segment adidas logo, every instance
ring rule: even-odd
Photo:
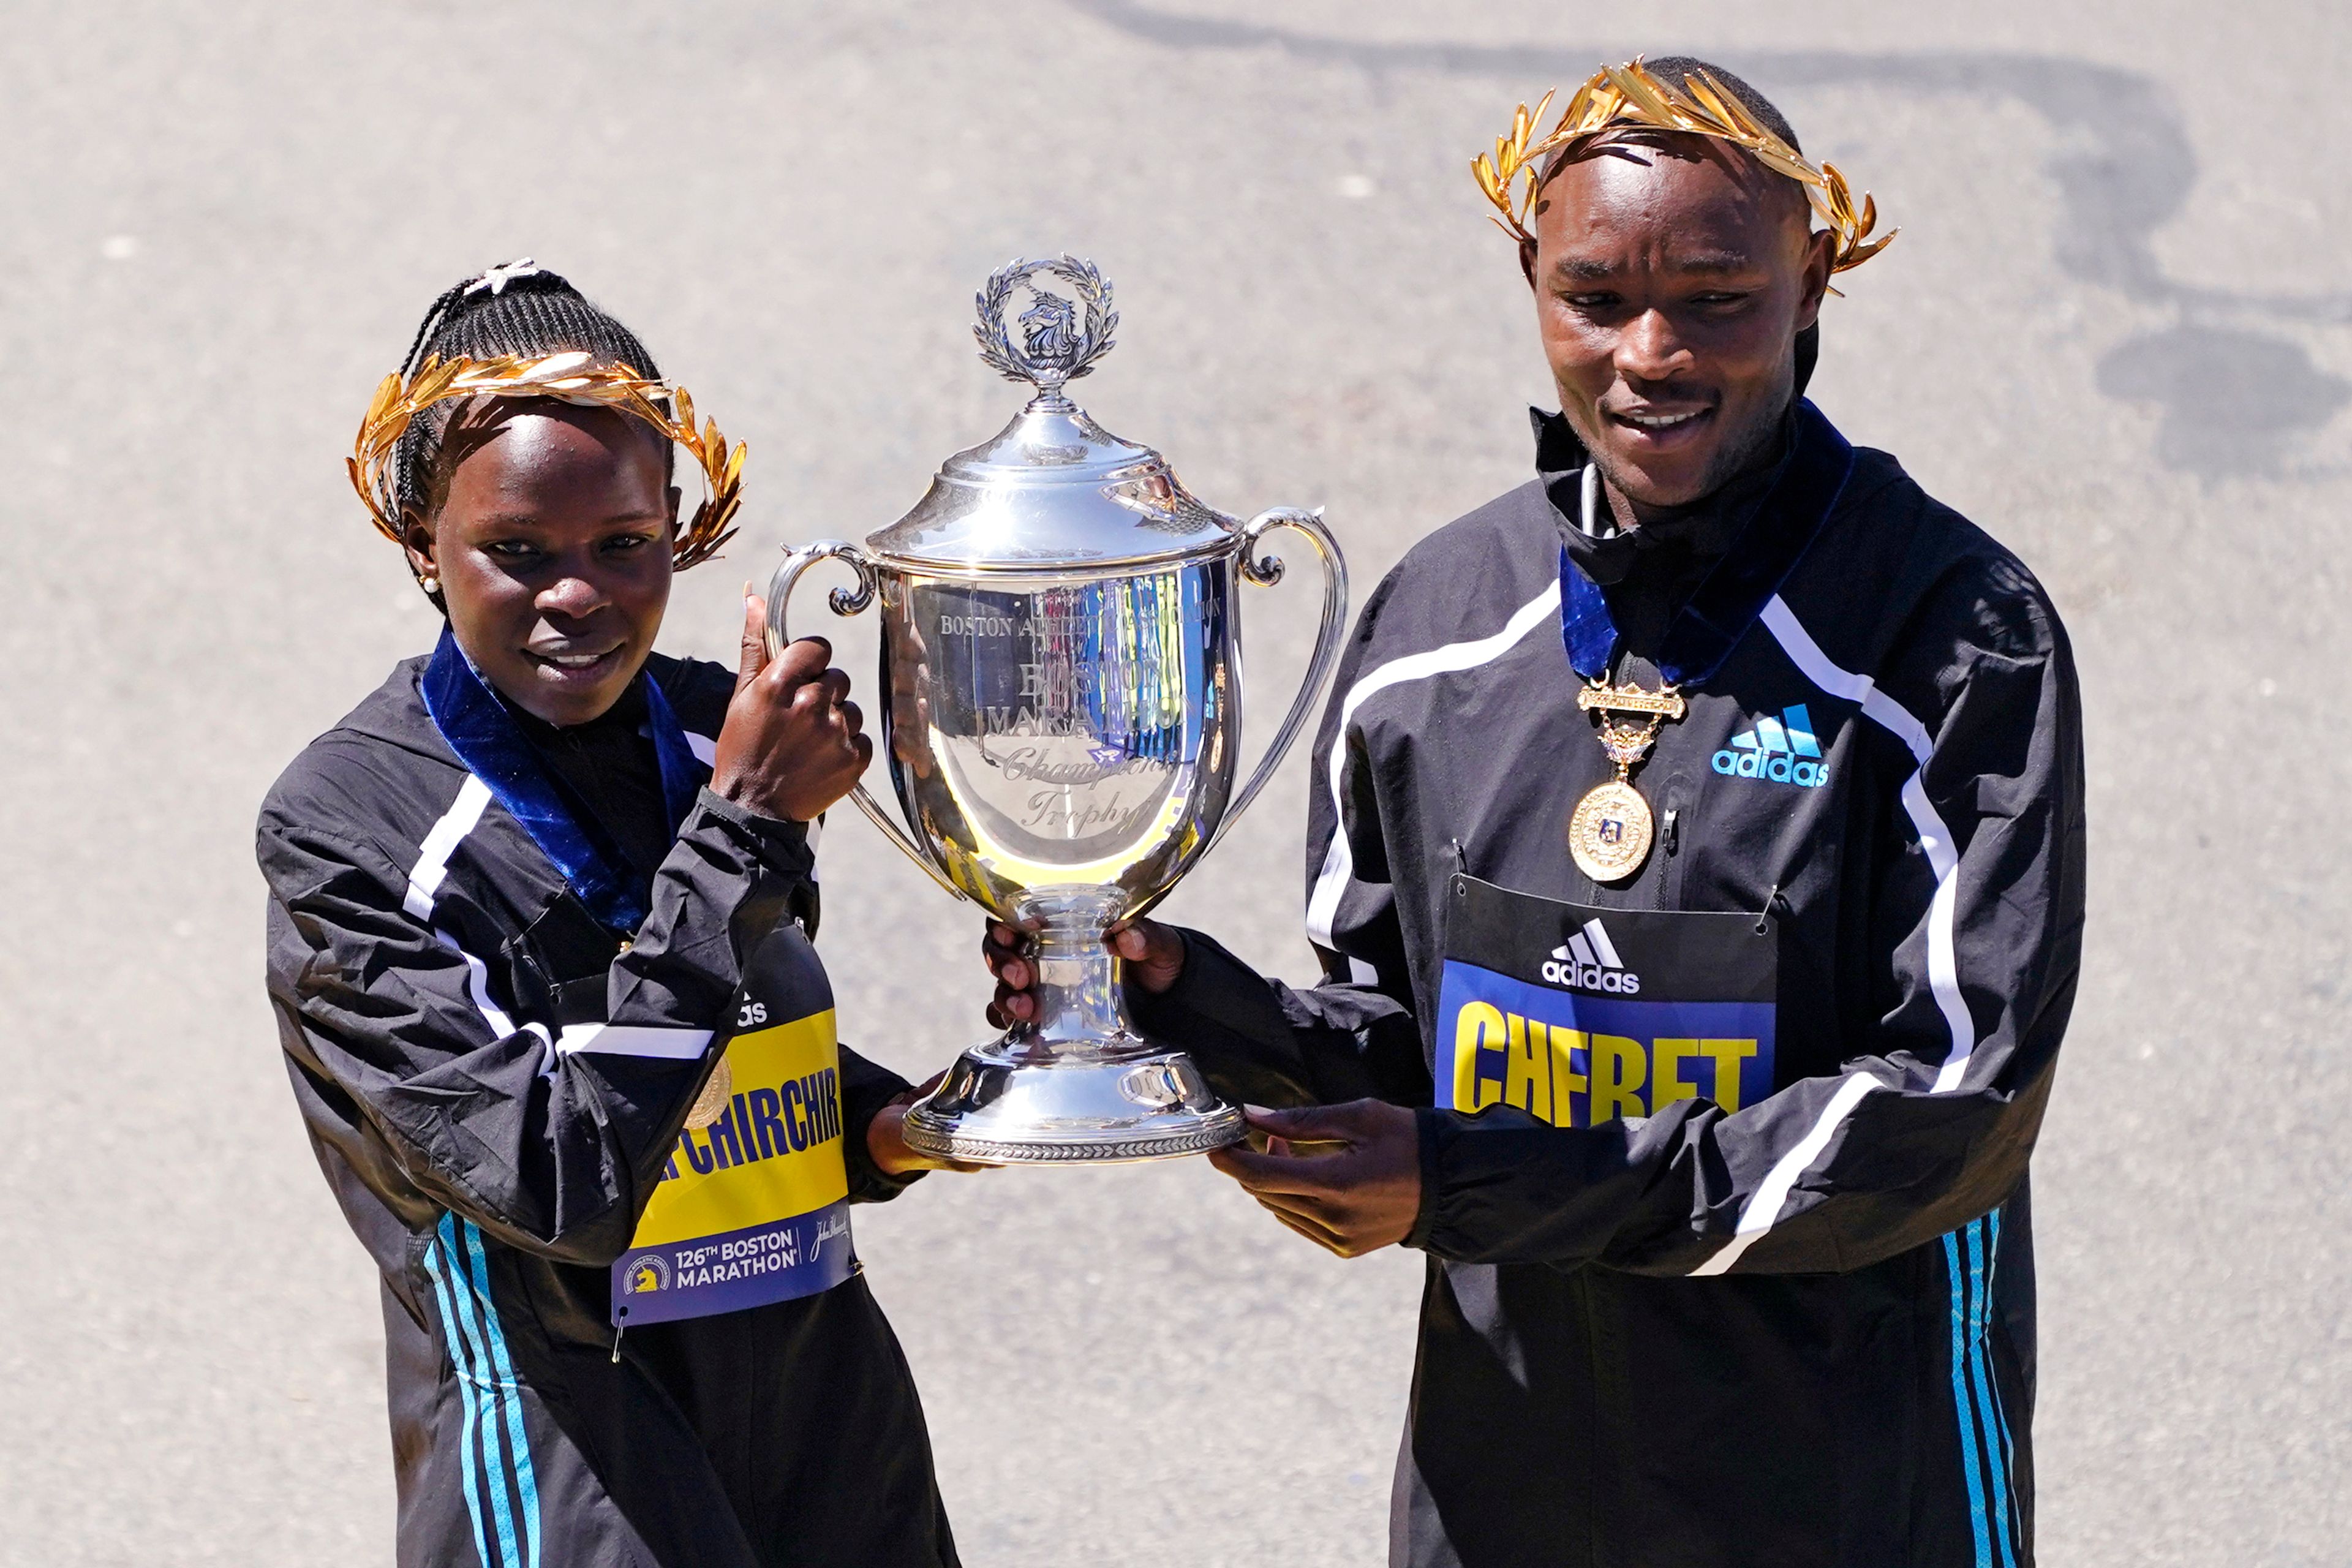
[[[1601,922],[1595,917],[1555,950],[1539,969],[1543,979],[1548,983],[1570,988],[1631,995],[1640,992],[1640,976],[1625,969]]]
[[[1827,781],[1828,772],[1805,704],[1785,708],[1780,718],[1759,716],[1751,731],[1733,736],[1728,747],[1713,754],[1712,768],[1717,774],[1818,787]]]

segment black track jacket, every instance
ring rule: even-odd
[[[1581,450],[1557,419],[1544,422],[1541,480],[1513,490],[1422,542],[1367,603],[1320,731],[1310,804],[1309,925],[1328,978],[1306,993],[1264,980],[1197,932],[1177,987],[1135,1003],[1145,1026],[1193,1050],[1223,1091],[1263,1103],[1334,1102],[1367,1094],[1431,1107],[1445,889],[1454,872],[1574,904],[1755,914],[1780,944],[1774,1092],[1734,1112],[1691,1097],[1588,1128],[1551,1127],[1523,1110],[1422,1110],[1423,1201],[1409,1243],[1430,1256],[1408,1426],[1393,1493],[1392,1562],[1402,1565],[1964,1565],[2007,1568],[2032,1561],[2033,1294],[2025,1175],[2076,984],[2084,899],[2079,698],[2065,637],[2042,587],[2005,549],[1922,491],[1886,454],[1849,448],[1810,404],[1799,405],[1795,467],[1834,465],[1819,528],[1786,515],[1784,485],[1758,504],[1704,592],[1761,606],[1634,776],[1660,822],[1658,842],[1633,880],[1599,888],[1570,861],[1563,829],[1579,797],[1612,775],[1562,648],[1560,561]],[[1810,784],[1738,774],[1738,756],[1799,707],[1822,761]]]
[[[578,1564],[926,1566],[955,1562],[911,1373],[862,1273],[823,1293],[734,1312],[630,1328],[614,1355],[609,1279],[738,1016],[799,1019],[833,1005],[814,947],[813,857],[803,827],[751,816],[705,789],[645,893],[651,913],[625,944],[597,922],[524,830],[441,739],[420,695],[421,658],[402,663],[380,689],[299,757],[271,789],[258,821],[258,859],[269,887],[268,981],[295,1093],[327,1181],[381,1272],[402,1565],[541,1568]],[[866,1158],[865,1127],[903,1080],[842,1050],[841,1128],[852,1201],[887,1198],[900,1188]],[[705,765],[733,686],[728,670],[656,656],[647,667]]]

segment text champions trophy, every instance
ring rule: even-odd
[[[1346,607],[1345,567],[1318,515],[1275,509],[1243,523],[1196,500],[1158,453],[1108,434],[1063,392],[1109,348],[1117,320],[1108,286],[1091,264],[1066,256],[1001,268],[978,296],[982,358],[1036,395],[994,438],[949,458],[917,507],[861,545],[825,540],[789,552],[769,591],[771,649],[788,642],[787,606],[795,582],[815,562],[838,559],[858,580],[828,598],[838,616],[880,602],[886,757],[910,837],[859,786],[853,797],[867,817],[943,887],[1034,939],[1036,1016],[961,1056],[939,1089],[908,1114],[906,1141],[924,1152],[986,1163],[1138,1161],[1199,1152],[1241,1138],[1241,1112],[1218,1100],[1188,1056],[1136,1030],[1105,933],[1155,904],[1213,846],[1270,776],[1307,719],[1339,656]],[[1237,580],[1273,584],[1283,563],[1255,552],[1265,535],[1286,528],[1306,536],[1326,574],[1321,624],[1304,685],[1254,773],[1234,788],[1244,708]],[[1066,284],[1076,302],[1036,286],[1040,273]],[[1015,342],[1005,318],[1025,290]]]

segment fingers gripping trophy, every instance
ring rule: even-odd
[[[853,798],[877,827],[945,889],[1032,937],[1038,976],[1034,1017],[966,1052],[905,1122],[907,1142],[931,1154],[989,1164],[1139,1161],[1190,1154],[1239,1140],[1243,1117],[1215,1095],[1187,1055],[1139,1033],[1128,1015],[1108,931],[1154,905],[1215,843],[1266,781],[1307,721],[1339,655],[1346,606],[1345,563],[1318,514],[1276,508],[1244,522],[1197,501],[1158,453],[1107,433],[1065,394],[1110,347],[1118,321],[1108,286],[1090,263],[1066,256],[1001,268],[977,296],[982,359],[1035,395],[997,436],[947,460],[914,510],[863,543],[823,541],[790,552],[770,587],[771,647],[789,643],[789,598],[801,575],[819,561],[841,562],[856,578],[828,599],[840,616],[880,606],[886,751],[904,828],[861,785]],[[1272,585],[1284,570],[1260,542],[1286,529],[1312,544],[1325,574],[1320,627],[1305,682],[1256,769],[1235,789],[1243,711],[1239,584]],[[1039,286],[1049,274],[1071,297]]]

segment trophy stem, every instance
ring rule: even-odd
[[[1121,962],[1104,942],[1125,896],[1112,888],[1035,889],[1022,900],[1023,924],[1034,928],[1034,1015],[993,1041],[964,1052],[935,1091],[910,1110],[904,1127],[908,1145],[930,1153],[987,1164],[1141,1161],[1195,1153],[1237,1141],[1243,1134],[1243,1116],[1215,1094],[1190,1057],[1138,1031],[1125,1007]]]
[[[1032,957],[1036,973],[1032,994],[1036,1008],[1032,1019],[1014,1024],[1003,1041],[1007,1055],[1032,1061],[1045,1058],[1094,1061],[1123,1060],[1158,1049],[1135,1028],[1127,1010],[1122,982],[1124,963],[1105,942],[1109,923],[1083,910],[1057,912],[1035,937]]]

